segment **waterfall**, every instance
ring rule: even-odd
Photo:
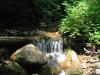
[[[34,44],[40,49],[44,52],[49,53],[59,53],[60,52],[61,53],[63,49],[63,46],[62,37],[52,38],[47,38],[49,37],[46,38],[36,39],[35,43],[33,40],[33,44]]]
[[[62,37],[51,38],[49,37],[38,37],[40,38],[36,37],[35,41],[33,41],[33,44],[38,47],[38,48],[44,52],[46,52],[46,56],[48,57],[49,61],[48,60],[48,65],[50,65],[54,66],[55,64],[55,67],[58,63],[59,62],[64,61],[66,56],[65,57],[65,53],[63,53],[63,42]],[[65,75],[65,73],[62,69],[61,72],[60,71],[59,75]]]
[[[51,38],[49,37],[36,37],[35,41],[33,41],[33,44],[38,47],[38,48],[44,52],[46,52],[47,56],[52,56],[53,59],[59,61],[63,61],[65,58],[65,54],[63,52],[63,42],[62,37]]]

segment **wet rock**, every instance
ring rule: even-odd
[[[56,64],[57,65],[52,65],[46,64],[48,65],[43,66],[41,70],[39,75],[59,75],[59,74],[62,70],[60,66]]]
[[[12,54],[10,59],[13,61],[15,61],[21,65],[26,69],[31,72],[35,71],[33,72],[35,72],[40,69],[43,65],[47,63],[47,59],[45,53],[41,51],[36,47],[32,44],[29,44],[17,50],[16,51],[16,52]]]
[[[82,67],[80,62],[78,56],[75,51],[71,50],[70,49],[67,53],[66,58],[64,61],[59,63],[62,69],[65,71],[66,75],[74,75],[72,74],[77,75],[81,75],[82,73]]]
[[[0,63],[0,75],[27,75],[26,71],[19,65],[15,62],[7,61],[2,61],[4,62]]]
[[[40,75],[60,75],[60,74],[62,71],[62,69],[58,63],[59,62],[55,59],[51,59],[53,58],[49,59],[48,63],[41,68]],[[63,73],[63,75],[64,75],[64,74]]]

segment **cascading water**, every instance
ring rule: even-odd
[[[64,54],[63,54],[63,40],[62,40],[62,37],[57,37],[57,38],[50,38],[50,37],[45,37],[45,38],[42,37],[42,38],[38,38],[38,39],[36,39],[36,41],[33,41],[33,44],[35,44],[38,48],[41,49],[42,51],[47,53],[47,55],[51,55],[53,57],[53,59],[58,59],[58,61],[60,60],[60,61],[63,60],[62,58],[64,58]],[[61,59],[60,58],[61,58]]]
[[[62,38],[61,37],[57,38],[47,38],[49,37],[45,38],[38,39],[34,42],[33,43],[44,52],[49,53],[55,53],[55,52],[59,53],[60,52],[61,53],[63,49],[63,45]]]
[[[35,41],[33,41],[33,44],[37,46],[41,51],[42,49],[42,51],[47,53],[47,55],[49,55],[53,57],[53,59],[57,59],[57,61],[63,61],[65,57],[65,54],[63,52],[63,42],[62,37],[57,37],[53,38],[47,37],[36,37]]]
[[[55,62],[55,60],[59,62],[66,60],[65,59],[65,54],[63,52],[63,42],[62,37],[52,38],[44,37],[46,38],[41,38],[35,39],[37,40],[32,43],[34,44],[40,49],[44,52],[46,52],[47,57],[48,56],[52,56],[52,60],[51,60],[47,63],[51,64],[55,64],[54,60]],[[65,71],[64,73],[63,69],[59,75],[65,75]]]

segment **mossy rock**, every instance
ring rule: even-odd
[[[47,58],[45,53],[41,51],[41,50],[34,45],[32,44],[28,44],[26,45],[21,48],[17,50],[11,55],[10,60],[14,61],[21,65],[23,67],[29,72],[34,73],[34,72],[37,73],[40,69],[40,68],[46,64],[47,62]]]
[[[0,63],[0,75],[27,75],[27,72],[19,65],[15,62],[7,61],[3,61],[5,62]]]
[[[46,64],[47,62],[46,54],[37,48],[35,45],[31,44],[28,44],[23,47],[17,50],[12,54],[10,59],[13,61],[15,61],[21,64],[27,64],[25,63],[30,64]]]
[[[50,66],[48,65],[46,65],[42,67],[40,73],[40,75],[52,75],[52,70]]]
[[[54,66],[53,64],[52,66],[47,64],[48,65],[46,65],[42,67],[39,75],[58,75],[61,71],[61,67],[58,65]]]

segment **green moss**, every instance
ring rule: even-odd
[[[7,63],[1,63],[0,66],[0,75],[27,75],[26,71],[19,65],[17,63],[13,62],[9,62]]]
[[[40,75],[52,75],[52,68],[48,65],[46,65],[42,67]]]

